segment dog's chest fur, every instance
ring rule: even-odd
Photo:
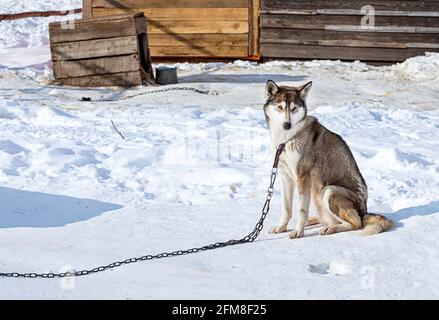
[[[281,170],[283,172],[297,180],[298,173],[304,154],[304,148],[303,141],[299,141],[294,139],[289,142],[286,145],[284,154],[281,156],[279,165]]]
[[[299,172],[304,163],[305,151],[305,146],[308,140],[310,125],[317,120],[313,117],[308,116],[306,119],[297,124],[293,130],[288,133],[289,137],[282,131],[271,131],[272,145],[276,146],[286,141],[285,152],[281,155],[279,165],[280,172],[284,173],[293,178],[297,181],[298,172]]]

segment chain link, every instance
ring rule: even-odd
[[[191,87],[171,87],[169,88],[153,90],[150,90],[142,92],[127,96],[120,97],[115,99],[105,99],[91,100],[91,98],[85,97],[82,98],[82,101],[105,102],[115,102],[129,99],[144,95],[150,94],[161,93],[172,91],[192,91],[199,94],[208,95],[216,95],[218,94],[214,91],[207,90],[203,90]]]
[[[145,256],[131,258],[121,261],[114,262],[104,266],[100,266],[92,269],[87,269],[78,271],[58,273],[19,273],[15,272],[5,273],[0,273],[0,277],[13,278],[60,278],[76,276],[83,276],[105,271],[125,265],[142,261],[179,256],[196,253],[219,248],[252,242],[256,240],[263,228],[266,217],[270,209],[270,204],[274,191],[274,186],[278,171],[277,169],[279,158],[284,148],[284,144],[281,144],[277,150],[270,178],[270,184],[267,190],[267,194],[260,218],[253,230],[253,231],[246,236],[238,240],[233,239],[225,242],[218,242],[200,247],[196,247],[184,250],[178,250],[171,252],[166,252],[153,255],[143,255]]]

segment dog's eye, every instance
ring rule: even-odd
[[[283,108],[283,106],[281,105],[279,105],[277,106],[279,110],[282,110]]]
[[[291,109],[291,112],[295,112],[298,108],[297,106],[293,106]]]

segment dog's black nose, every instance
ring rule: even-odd
[[[283,123],[283,127],[285,130],[289,130],[291,127],[291,123],[289,122],[285,122]]]

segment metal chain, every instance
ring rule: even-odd
[[[78,271],[57,273],[20,273],[16,272],[0,273],[0,277],[13,278],[60,278],[76,276],[83,276],[105,271],[125,265],[142,261],[172,257],[195,253],[234,245],[247,243],[255,241],[263,229],[265,219],[270,209],[270,204],[274,191],[274,186],[278,171],[278,164],[280,156],[284,149],[285,144],[281,144],[277,149],[272,169],[269,186],[267,190],[267,196],[262,211],[261,217],[250,234],[238,240],[233,239],[225,242],[218,242],[200,247],[183,250],[179,250],[171,252],[166,252],[153,255],[146,255],[139,257],[130,258],[122,261],[118,261],[107,265],[98,267],[91,269],[86,269]]]
[[[153,90],[149,90],[144,92],[137,93],[132,95],[120,97],[115,99],[107,99],[91,100],[91,98],[85,97],[82,98],[82,101],[103,102],[113,102],[125,100],[137,97],[143,95],[159,93],[167,92],[172,91],[192,91],[199,94],[210,95],[216,95],[218,94],[214,91],[206,90],[201,90],[196,88],[190,87],[173,87],[169,88]]]

